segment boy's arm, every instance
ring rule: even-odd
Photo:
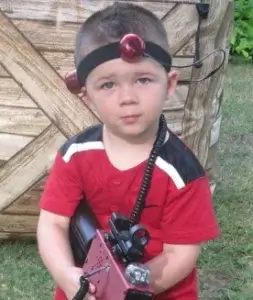
[[[64,284],[65,279],[68,269],[74,267],[74,263],[70,247],[68,240],[69,224],[69,217],[62,216],[43,210],[41,210],[38,223],[37,232],[37,236],[39,252],[42,260],[56,282],[61,286]]]
[[[164,244],[164,249],[162,253],[147,263],[152,275],[151,276],[151,284],[155,294],[159,294],[167,290],[172,287],[185,278],[190,274],[195,266],[201,250],[201,245],[176,245]]]
[[[69,227],[70,219],[82,197],[83,191],[82,181],[73,156],[70,160],[64,160],[63,154],[59,151],[57,155],[48,179],[42,196],[39,205],[41,209],[37,229],[37,235],[38,247],[41,258],[51,275],[58,285],[63,289],[66,294],[68,299],[72,299],[79,287],[79,279],[82,274],[82,270],[75,267],[69,241]]]
[[[162,237],[164,244],[164,248],[162,253],[147,263],[147,265],[150,269],[151,273],[151,281],[156,295],[169,289],[187,277],[193,270],[196,266],[197,261],[201,251],[201,244],[210,240],[218,237],[219,233],[212,202],[212,198],[207,178],[203,177],[188,184],[183,188],[169,195],[167,202],[164,207],[161,223]]]

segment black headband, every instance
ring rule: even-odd
[[[134,62],[138,60],[142,57],[148,57],[153,59],[160,63],[166,70],[168,72],[170,71],[171,67],[172,60],[171,55],[158,45],[152,42],[148,41],[144,41],[138,36],[134,34],[129,34],[124,36],[120,42],[111,43],[107,45],[101,47],[93,51],[84,58],[80,63],[77,69],[77,76],[80,86],[84,86],[87,77],[91,71],[99,65],[107,61],[119,58],[121,58],[129,62]]]

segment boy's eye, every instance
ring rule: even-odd
[[[150,78],[142,77],[144,78],[139,78],[138,81],[143,84],[150,82],[151,82],[151,79]]]
[[[101,89],[110,89],[114,87],[114,82],[107,82],[103,84],[102,83]]]

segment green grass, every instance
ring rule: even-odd
[[[253,65],[237,65],[229,67],[229,76],[227,79],[225,102],[223,104],[223,117],[222,130],[218,158],[220,166],[220,175],[219,182],[215,196],[215,206],[221,229],[221,238],[205,247],[200,262],[201,273],[200,280],[203,293],[203,299],[236,300],[250,300],[253,296],[253,207],[252,195],[253,189],[253,116],[252,112],[253,102]]]
[[[230,65],[227,80],[227,84],[223,109],[223,120],[218,159],[220,166],[220,175],[215,196],[215,206],[221,229],[221,238],[205,246],[199,263],[200,273],[200,287],[203,300],[251,300],[253,296],[253,228],[253,142],[253,65]],[[52,299],[53,284],[48,274],[40,262],[35,244],[27,242],[18,243],[4,242],[0,248],[0,299],[39,300]]]

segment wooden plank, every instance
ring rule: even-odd
[[[52,67],[57,71],[60,76],[64,78],[66,73],[69,71],[74,69],[75,68],[74,61],[73,53],[63,52],[55,52],[41,51],[41,53]]]
[[[198,158],[201,164],[205,167],[208,155],[208,148],[210,147],[211,121],[211,110],[213,98],[212,91],[214,88],[211,83],[221,74],[222,70],[214,76],[200,83],[191,83],[185,107],[185,113],[182,121],[183,123],[183,132],[182,137],[184,141],[192,150]],[[216,40],[216,37],[221,29],[221,26],[230,27],[232,20],[232,9],[231,0],[225,1],[217,1],[215,5],[211,5],[208,21],[203,23],[200,36],[200,42],[201,56],[204,53],[211,53],[215,47],[220,48],[219,44]],[[203,77],[215,68],[215,64],[217,61],[217,55],[210,55],[200,69],[193,68],[192,77],[197,79]],[[222,35],[220,39],[227,39],[227,35]],[[224,18],[227,14],[229,17],[225,22]]]
[[[10,78],[0,78],[0,105],[13,106],[30,107],[37,108],[37,106],[31,99],[22,89],[15,81],[14,79]]]
[[[42,194],[42,191],[31,191],[26,195],[21,197],[19,201],[17,201],[9,206],[9,207],[2,212],[4,214],[13,214],[32,215],[38,215],[39,211],[38,202]]]
[[[15,154],[28,144],[33,138],[31,137],[15,135],[0,133],[0,160],[8,160]]]
[[[48,175],[32,186],[29,190],[19,197],[16,201],[11,203],[12,204],[1,212],[4,214],[17,214],[34,215],[38,215],[39,211],[38,202],[42,194],[44,187],[46,181],[48,177]]]
[[[6,161],[1,159],[0,160],[0,168],[5,162],[6,164]]]
[[[167,120],[168,127],[171,131],[179,137],[181,137],[182,131],[182,123],[179,121],[183,119],[184,111],[182,110],[176,110],[172,112],[171,111],[166,113],[166,122]]]
[[[16,199],[35,184],[48,170],[51,167],[52,161],[55,156],[56,151],[66,139],[54,125],[50,125],[48,128],[30,143],[20,152],[9,160],[7,163],[0,168],[0,189],[1,193],[0,202],[0,211],[7,207]]]
[[[1,65],[0,63],[0,80],[2,76],[3,77],[10,77],[10,76],[6,71]]]
[[[27,240],[25,241],[29,240],[27,239],[36,241],[36,227],[35,227],[33,232],[32,233],[16,232],[0,232],[0,240],[6,240],[11,241],[11,240],[15,241],[20,240]]]
[[[40,109],[36,108],[26,108],[18,107],[4,106],[0,106],[0,116],[1,114],[0,123],[0,133],[14,134],[28,136],[38,136],[51,122]]]
[[[189,89],[189,85],[179,85],[176,90],[173,96],[166,101],[164,105],[163,111],[168,124],[168,127],[175,133],[180,136],[181,136],[182,132],[182,121],[184,114],[184,108],[186,101]]]
[[[197,28],[198,20],[198,14],[195,5],[181,5],[177,6],[173,11],[173,13],[168,15],[169,16],[163,19],[163,23],[166,29],[168,34],[168,38],[171,50],[171,52],[173,55],[187,43],[196,32]]]
[[[36,216],[16,215],[6,215],[0,214],[0,232],[17,233],[33,233],[35,230],[37,225],[38,217]]]
[[[13,19],[52,21],[57,27],[63,22],[71,22],[80,23],[87,19],[92,13],[103,8],[107,5],[114,3],[116,1],[104,0],[88,0],[90,1],[76,0],[69,1],[63,0],[24,0],[20,1],[14,0],[6,0],[1,2],[0,7],[7,16]],[[162,1],[136,1],[136,4],[143,6],[148,9],[152,11],[161,19],[167,11],[171,9],[175,4],[160,0]],[[122,2],[129,2],[127,1],[119,1]]]
[[[99,121],[95,115],[84,105],[80,99],[69,92],[63,80],[57,73],[24,37],[9,19],[0,11],[0,59],[6,68],[12,75],[15,80],[21,85],[28,95],[30,95],[34,101],[65,135],[69,137],[79,132],[84,128],[91,125],[97,124]]]
[[[195,56],[196,42],[196,34],[194,34],[191,38],[186,44],[181,47],[183,48],[178,49],[174,55],[179,56]]]
[[[31,20],[12,20],[15,25],[24,35],[36,49],[41,50],[53,51],[57,51],[61,52],[62,51],[73,52],[74,50],[76,33],[80,25],[75,23],[63,23],[57,28],[53,27],[51,23],[47,22],[42,22]]]
[[[191,79],[192,67],[188,67],[180,68],[173,67],[172,69],[177,70],[179,73],[179,80],[182,81],[187,81]],[[194,60],[193,58],[175,57],[174,57],[172,62],[173,66],[187,66],[193,64]]]
[[[185,104],[187,97],[189,89],[189,86],[187,85],[179,85],[176,90],[175,92],[170,98],[165,101],[164,107],[164,111],[166,112],[170,111],[172,112],[175,110],[184,109]]]

